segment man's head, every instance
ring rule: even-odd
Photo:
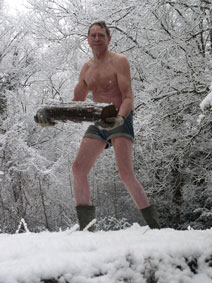
[[[95,22],[89,27],[88,34],[88,43],[90,46],[94,54],[98,54],[98,55],[102,54],[107,51],[111,38],[110,32],[107,26],[106,26],[105,22],[101,21],[97,22]]]
[[[105,29],[107,36],[110,37],[110,30],[109,29],[104,21],[97,21],[93,23],[92,23],[89,28],[88,31],[88,36],[89,36],[91,29],[94,25],[98,25],[99,26],[103,29]]]

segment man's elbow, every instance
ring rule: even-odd
[[[80,99],[75,97],[71,100],[74,101],[80,101]]]
[[[126,97],[124,100],[127,104],[132,105],[133,105],[133,98],[129,97]]]
[[[75,98],[71,101],[83,101],[81,102],[85,101],[85,99]]]
[[[74,101],[85,101],[86,96],[82,95],[84,96],[80,95],[76,95],[78,96],[73,96],[75,97],[71,100]]]

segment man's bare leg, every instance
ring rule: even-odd
[[[133,146],[132,141],[124,137],[118,137],[111,140],[114,148],[116,159],[117,164],[120,176],[121,179],[124,184],[128,190],[128,191],[132,197],[138,209],[142,209],[149,206],[150,205],[144,190],[142,186],[138,181],[134,173],[133,163],[132,152],[132,148]]]
[[[90,190],[88,180],[88,175],[95,162],[98,157],[103,151],[106,145],[106,142],[97,139],[87,138],[83,138],[76,158],[73,164],[72,168],[74,179],[74,189],[75,201],[77,206],[82,205],[90,205]]]

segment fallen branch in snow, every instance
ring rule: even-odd
[[[187,274],[186,278],[187,280],[197,277],[198,279],[199,267],[199,261],[202,261],[200,256],[185,256],[181,258],[175,258],[174,255],[167,255],[167,263],[161,256],[161,259],[158,259],[158,267],[154,257],[152,256],[144,259],[143,263],[143,267],[140,275],[141,281],[137,281],[136,277],[138,278],[138,267],[135,262],[132,254],[129,253],[122,259],[125,264],[123,262],[123,266],[118,266],[117,274],[122,274],[121,278],[118,279],[122,280],[116,282],[124,282],[129,283],[133,282],[154,283],[158,283],[158,277],[157,272],[160,276],[164,272],[163,268],[167,270],[166,273],[168,275],[167,281],[164,277],[163,282],[166,283],[171,282],[172,274],[173,271],[173,277],[179,279],[179,281],[172,281],[175,282],[184,282],[180,281],[183,277],[183,273]],[[44,283],[59,283],[62,282],[69,283],[73,282],[66,279],[69,277],[64,274],[57,278],[42,279],[41,282]],[[89,282],[106,282],[108,274],[101,271],[98,273],[96,273],[91,277]],[[212,256],[204,259],[205,269],[212,267]],[[115,282],[112,278],[107,282]],[[137,276],[133,276],[133,272],[137,274]],[[100,281],[96,281],[98,277]],[[196,281],[194,278],[195,282],[199,282],[201,281]],[[210,283],[207,280],[206,283]],[[191,281],[185,281],[188,282],[193,282]],[[113,277],[116,278],[116,276]]]
[[[86,231],[76,231],[77,225],[68,230],[61,232],[56,232],[26,233],[15,235],[1,234],[0,249],[0,282],[29,283],[29,282],[40,283],[71,283],[75,282],[90,283],[116,283],[120,282],[133,283],[152,283],[161,282],[165,283],[176,282],[197,283],[201,282],[208,283],[212,283],[212,253],[211,244],[212,230],[196,230],[178,231],[171,229],[151,230],[145,226],[141,228],[137,223],[125,230],[111,231],[106,232],[100,231],[93,233]]]
[[[23,233],[27,232],[28,234],[29,231],[27,227],[27,225],[24,219],[22,218],[19,224],[18,228],[15,233],[17,234],[18,233]]]

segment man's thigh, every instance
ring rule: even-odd
[[[99,155],[103,152],[104,149],[106,144],[104,141],[92,138],[83,138],[82,142],[81,142],[80,146],[75,162],[76,163],[81,165],[81,167],[89,168],[90,169],[94,164]]]
[[[126,164],[127,162],[132,160],[133,143],[131,139],[124,137],[117,137],[112,139],[112,143],[116,157],[117,161],[118,161],[122,162]]]

